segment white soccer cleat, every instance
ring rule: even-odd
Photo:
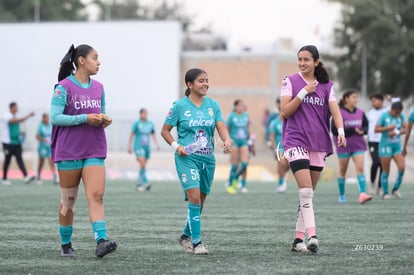
[[[286,192],[287,186],[286,181],[284,181],[282,185],[278,186],[276,190],[277,193],[282,193]]]
[[[244,188],[241,188],[240,192],[241,190],[241,193],[248,193],[248,189],[246,187],[242,187]]]
[[[387,200],[391,199],[391,195],[387,194],[385,194],[384,196],[383,194],[383,199],[386,200]]]
[[[192,253],[193,251],[193,246],[191,238],[183,234],[181,234],[178,240],[182,248],[185,253]]]
[[[140,185],[142,186],[137,186],[136,190],[139,192],[144,192],[146,190],[144,186]]]
[[[36,184],[40,186],[41,185],[43,184],[42,180],[38,180],[37,179]]]
[[[399,190],[393,190],[392,193],[397,199],[401,199],[402,197],[402,196]]]
[[[30,184],[34,179],[35,181],[35,176],[26,176],[24,179],[24,183],[26,184]]]
[[[205,246],[201,243],[199,243],[199,244],[193,247],[193,253],[196,255],[208,255],[209,252],[208,251]]]
[[[302,240],[298,238],[296,238],[293,243],[292,246],[291,251],[294,252],[308,252],[308,251],[307,247],[303,241],[304,240]]]
[[[313,236],[308,239],[307,249],[313,253],[317,253],[319,249],[319,245],[318,240],[316,236]]]
[[[10,180],[2,180],[2,184],[6,186],[10,186],[12,184]]]

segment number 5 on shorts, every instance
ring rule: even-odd
[[[200,180],[199,172],[198,169],[190,169],[191,176],[192,180]]]

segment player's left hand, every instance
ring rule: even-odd
[[[103,128],[105,128],[112,124],[112,118],[110,116],[103,114],[101,114],[102,120],[102,124]]]
[[[346,147],[346,140],[345,136],[342,135],[338,135],[338,146],[341,147]]]
[[[355,133],[359,135],[364,135],[364,132],[361,130],[357,128],[355,128]]]
[[[221,147],[222,147],[223,153],[228,154],[232,151],[231,150],[233,142],[232,140],[225,140]]]

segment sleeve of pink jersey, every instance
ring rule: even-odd
[[[289,78],[286,77],[282,82],[281,88],[281,92],[280,96],[291,96],[292,98],[292,86],[290,81]]]
[[[336,101],[336,99],[334,89],[332,85],[329,96],[329,102]]]

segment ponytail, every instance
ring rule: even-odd
[[[322,62],[319,62],[319,63],[315,69],[315,71],[314,73],[316,78],[318,82],[322,83],[326,83],[329,82],[329,76],[327,71],[324,67]]]
[[[58,81],[60,81],[64,79],[70,75],[74,70],[75,68],[73,64],[73,54],[75,50],[75,48],[73,44],[72,44],[69,49],[65,56],[63,58],[60,63],[60,68],[58,76]]]
[[[188,87],[185,91],[185,95],[187,98],[190,94],[190,90]]]
[[[72,44],[69,49],[65,56],[62,59],[60,63],[60,67],[58,77],[58,81],[60,81],[64,79],[73,73],[73,72],[78,66],[78,58],[82,56],[82,57],[86,58],[90,51],[94,50],[91,46],[83,44],[75,48],[73,44]]]

